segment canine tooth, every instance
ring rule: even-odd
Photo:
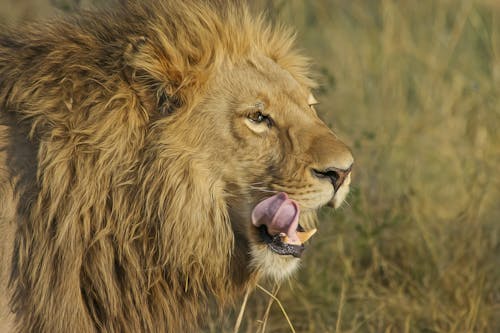
[[[317,231],[317,229],[315,228],[310,230],[302,232],[301,231],[297,231],[297,236],[299,239],[299,241],[291,241],[288,236],[285,235],[282,239],[284,243],[295,245],[300,245],[304,243],[314,235]]]
[[[302,244],[300,240],[298,241],[294,241],[290,240],[288,236],[284,236],[282,239],[283,243],[289,244],[292,245],[300,245]]]
[[[314,235],[317,231],[317,229],[315,228],[310,230],[302,232],[297,232],[297,235],[301,242],[302,243],[304,243]]]

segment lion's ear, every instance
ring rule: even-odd
[[[180,108],[183,104],[182,88],[184,79],[184,74],[172,62],[172,57],[163,50],[153,47],[145,36],[137,36],[128,39],[128,44],[126,44],[123,56],[124,62],[124,74],[126,79],[140,99],[142,104],[149,110],[156,113],[164,116],[171,115],[176,110]]]

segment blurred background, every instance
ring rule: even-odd
[[[352,147],[356,160],[353,189],[344,207],[334,212],[327,209],[320,212],[319,233],[312,239],[298,276],[279,287],[264,283],[249,298],[239,332],[458,332],[500,332],[500,0],[364,0],[274,0],[270,1],[256,0],[250,3],[256,11],[265,10],[271,19],[294,27],[297,31],[297,44],[312,60],[321,87],[316,91],[320,116]],[[12,25],[106,2],[97,0],[0,0],[0,22]],[[237,303],[237,308],[210,322],[208,332],[233,332],[239,309]]]

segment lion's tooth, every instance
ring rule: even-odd
[[[302,243],[304,243],[314,235],[317,231],[317,229],[315,228],[310,230],[302,232],[297,232],[297,235],[301,242]]]
[[[292,245],[300,245],[302,244],[300,240],[296,241],[290,240],[288,236],[284,236],[282,239],[283,243],[289,244]]]
[[[283,237],[282,235],[282,241],[285,243],[293,245],[300,245],[304,243],[309,239],[317,232],[316,228],[306,231],[297,231],[297,236],[299,240],[300,241],[291,241],[288,236],[284,235]]]

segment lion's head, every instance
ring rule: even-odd
[[[101,329],[135,331],[176,330],[198,314],[210,296],[222,302],[249,286],[261,275],[281,280],[296,269],[306,239],[311,235],[317,209],[327,204],[338,208],[348,192],[353,159],[349,150],[316,115],[307,60],[293,50],[291,34],[282,28],[271,28],[261,19],[252,18],[245,6],[219,1],[158,1],[126,5],[112,12],[83,14],[74,19],[0,38],[0,102],[31,128],[25,133],[38,154],[32,157],[37,166],[36,186],[25,196],[34,201],[18,212],[17,220],[23,220],[17,232],[13,278],[13,305],[23,329],[52,331]]]
[[[226,201],[235,241],[235,251],[249,254],[247,265],[254,271],[279,279],[288,276],[296,267],[303,248],[303,240],[313,223],[317,209],[327,204],[337,207],[342,203],[349,189],[351,167],[354,160],[349,150],[319,118],[314,109],[315,100],[308,85],[294,77],[293,67],[288,69],[270,54],[257,50],[229,68],[225,68],[215,75],[206,97],[194,110],[192,118],[182,120],[202,129],[202,139],[197,146],[214,167],[225,188]],[[291,59],[301,64],[302,59]]]

